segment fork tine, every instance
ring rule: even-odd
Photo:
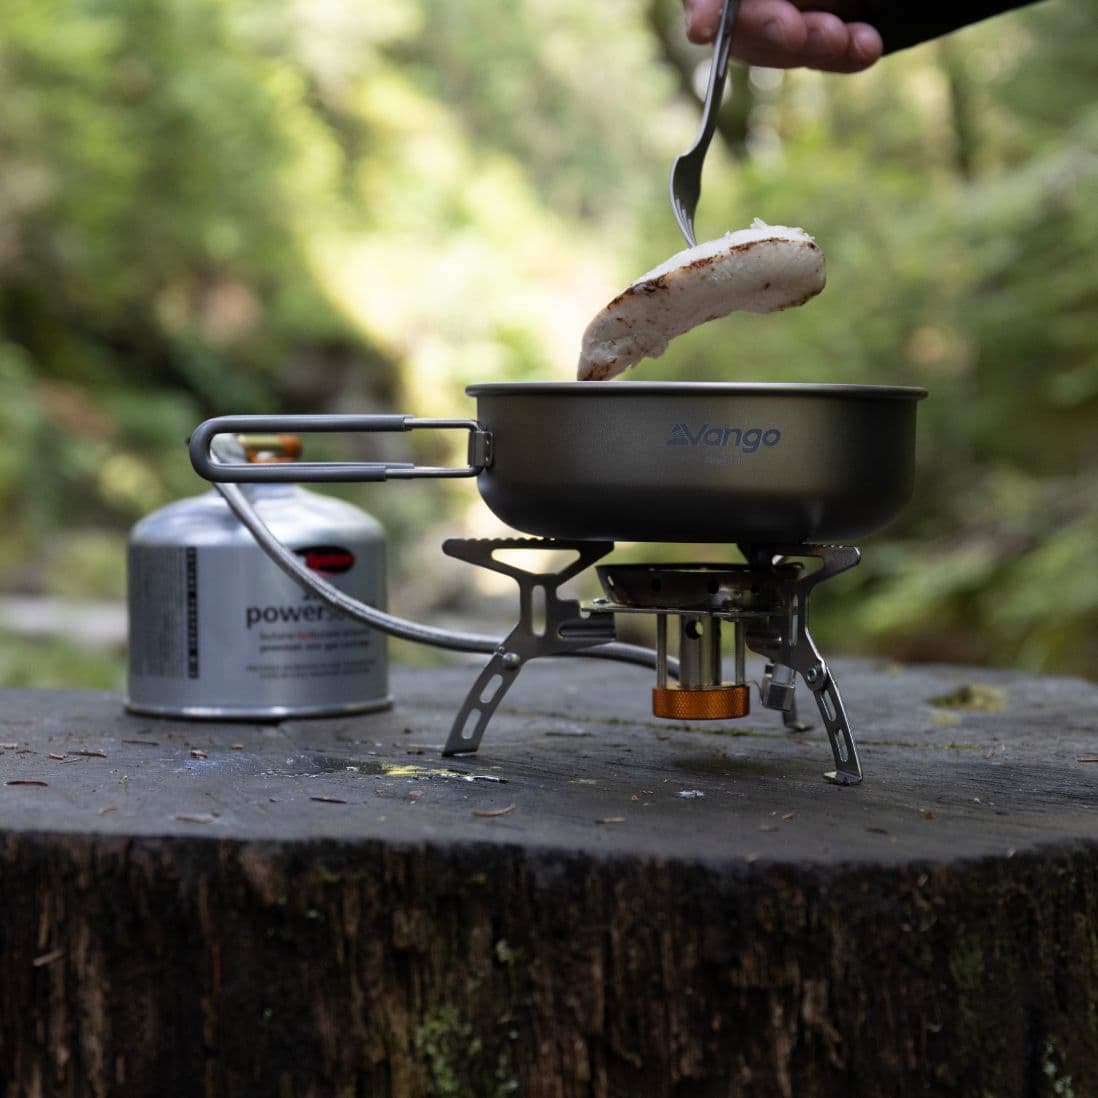
[[[672,165],[669,184],[671,206],[679,227],[690,247],[697,246],[693,223],[701,188],[701,178],[705,155],[716,127],[717,113],[723,94],[730,54],[732,35],[740,0],[724,0],[720,23],[714,42],[714,48],[700,130],[691,148],[675,159]]]
[[[676,159],[672,167],[670,186],[670,198],[673,211],[680,230],[691,248],[696,246],[693,218],[700,192],[695,177],[691,176],[688,181],[686,168],[682,162],[687,158],[683,156]],[[688,183],[695,184],[688,191]]]

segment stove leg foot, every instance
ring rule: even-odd
[[[851,785],[858,784],[864,779],[859,771],[857,774],[845,771],[829,771],[824,773],[825,779],[834,784],[843,785]]]

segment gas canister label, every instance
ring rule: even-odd
[[[320,602],[312,594],[304,594],[304,602],[289,604],[248,605],[244,610],[244,624],[246,632],[264,625],[301,625],[327,623],[336,620],[345,622],[349,620],[342,614],[325,604]]]
[[[195,547],[162,547],[154,552],[138,552],[131,547],[127,566],[129,613],[129,659],[131,675],[194,679],[200,677],[200,614],[198,600],[198,555]]]
[[[180,546],[145,547],[131,553],[129,582],[131,634],[129,643],[131,695],[143,704],[150,694],[159,705],[181,709],[271,711],[315,710],[386,699],[388,687],[384,636],[333,608],[286,575],[250,545],[200,547]],[[330,543],[295,550],[311,569],[323,575],[350,597],[372,606],[384,605],[383,559],[372,559],[366,547],[347,548]]]
[[[299,556],[310,570],[326,575],[341,575],[351,570],[355,563],[355,556],[348,548],[330,545],[319,545],[296,550],[295,555]]]

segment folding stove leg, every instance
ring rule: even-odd
[[[520,620],[480,672],[458,712],[443,750],[443,755],[475,752],[495,711],[526,662],[539,656],[562,655],[614,640],[614,626],[612,614],[581,614],[579,601],[559,598],[559,587],[611,551],[613,544],[601,542],[562,542],[538,539],[517,538],[513,539],[448,539],[442,549],[449,555],[515,578],[520,588]],[[495,559],[496,551],[526,549],[575,552],[577,559],[557,572],[535,573]]]
[[[455,719],[443,752],[445,756],[476,751],[491,718],[499,704],[514,682],[524,661],[509,645],[514,637],[513,631],[482,670],[467,695]]]
[[[838,689],[822,659],[802,671],[806,683],[812,691],[823,719],[835,762],[836,770],[824,774],[829,780],[838,784],[856,784],[862,781],[863,776],[852,731]],[[805,637],[814,650],[814,646],[806,632]]]
[[[799,669],[812,691],[823,719],[835,761],[836,770],[826,774],[827,778],[839,784],[855,784],[863,779],[853,735],[837,688],[808,633],[805,629],[798,640],[799,653],[790,653],[798,668],[768,662],[761,685],[762,702],[767,708],[781,709],[785,728],[801,733],[811,727],[808,723],[798,720],[794,698],[795,678]]]
[[[856,548],[843,546],[800,546],[785,550],[770,548],[744,550],[748,560],[761,564],[784,557],[814,557],[822,560],[822,568],[790,581],[785,589],[785,621],[776,629],[764,629],[747,637],[749,646],[767,657],[768,662],[763,681],[763,704],[781,710],[786,727],[797,727],[793,695],[796,674],[800,674],[815,697],[834,757],[835,769],[824,776],[838,784],[857,784],[863,776],[851,727],[838,689],[808,630],[808,596],[816,584],[857,564],[861,556]]]

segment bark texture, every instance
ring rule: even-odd
[[[255,843],[27,834],[5,839],[0,860],[4,915],[0,930],[0,1046],[10,1095],[196,1094],[529,1096],[756,1095],[780,1098],[849,1095],[1092,1095],[1098,1075],[1098,851],[1093,846],[962,865],[861,868],[720,867],[621,857],[601,859],[511,848]]]

